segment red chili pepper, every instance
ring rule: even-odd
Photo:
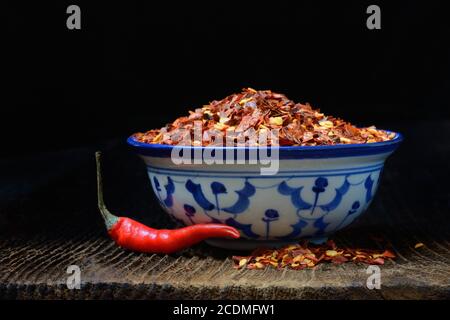
[[[109,234],[114,241],[120,246],[127,249],[140,252],[151,253],[164,253],[169,254],[189,247],[201,241],[210,238],[221,237],[240,238],[239,231],[230,226],[219,224],[197,224],[174,230],[168,230],[164,229],[160,230],[151,228],[129,218],[116,216],[109,212],[104,203],[100,159],[101,153],[96,151],[97,175],[98,199],[98,207],[103,217]]]

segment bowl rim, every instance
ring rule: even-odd
[[[388,141],[356,144],[341,144],[331,145],[309,146],[289,146],[267,147],[267,149],[278,149],[280,158],[309,158],[332,157],[360,156],[365,155],[369,155],[393,152],[404,139],[401,133],[388,130],[383,130],[389,133],[395,133],[394,138]],[[151,144],[137,141],[133,134],[126,139],[127,144],[140,154],[155,157],[166,157],[170,155],[174,147],[180,147],[184,149],[194,150],[202,150],[214,149],[242,151],[247,152],[260,149],[262,147],[230,147],[224,146],[220,147],[214,146],[178,146],[162,144]]]

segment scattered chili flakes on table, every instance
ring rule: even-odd
[[[235,133],[234,145],[239,145],[240,138],[244,138],[246,145],[257,146],[257,142],[245,138],[251,130],[258,134],[263,130],[279,129],[279,146],[307,146],[369,143],[386,141],[393,139],[396,134],[377,129],[373,126],[365,128],[358,128],[341,119],[321,113],[319,109],[313,109],[309,104],[295,103],[284,95],[267,90],[258,91],[251,88],[245,88],[241,93],[233,94],[219,101],[213,101],[208,104],[189,112],[190,114],[180,118],[160,129],[156,129],[134,135],[135,139],[144,143],[157,144],[204,146],[225,145],[226,139],[217,142],[215,138],[219,134],[225,137],[231,132]],[[195,126],[200,126],[202,134],[201,138],[193,139]]]
[[[330,240],[322,245],[310,245],[307,241],[297,244],[288,245],[277,249],[272,249],[260,248],[255,250],[248,256],[233,256],[234,266],[237,269],[245,268],[250,269],[264,269],[267,265],[277,269],[288,268],[298,270],[314,267],[320,263],[331,262],[329,263],[340,264],[347,262],[364,263],[374,265],[383,265],[386,259],[395,259],[395,254],[388,250],[382,251],[363,249],[338,248],[334,241]]]
[[[419,242],[420,243],[416,243],[414,247],[416,249],[423,247],[425,245],[423,243]]]

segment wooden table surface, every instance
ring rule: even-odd
[[[311,270],[234,270],[230,257],[237,253],[200,244],[179,254],[169,255],[138,254],[117,248],[106,235],[96,203],[94,150],[99,146],[50,152],[18,158],[0,160],[0,175],[4,181],[0,190],[0,298],[15,299],[88,298],[149,299],[173,298],[184,299],[330,299],[353,298],[382,299],[424,299],[450,298],[450,180],[448,159],[450,143],[435,137],[450,136],[450,122],[438,122],[399,126],[407,138],[397,153],[388,160],[380,188],[369,210],[352,226],[338,233],[334,239],[339,244],[347,246],[382,248],[372,237],[382,237],[399,257],[381,266],[381,289],[367,290],[367,265],[349,263],[341,265],[322,264]],[[152,194],[143,164],[121,142],[111,141],[100,146],[105,151],[104,168],[106,201],[111,211],[132,217],[154,227],[169,227],[174,226],[161,210]],[[82,289],[69,290],[66,285],[68,265],[78,265],[81,270]],[[424,247],[415,249],[414,244],[422,242]]]

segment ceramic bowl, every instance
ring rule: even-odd
[[[259,164],[175,164],[171,157],[174,146],[142,143],[131,137],[126,141],[144,159],[153,190],[162,207],[174,220],[183,225],[214,222],[227,224],[238,229],[242,238],[237,240],[219,239],[208,240],[209,244],[225,248],[246,250],[262,246],[277,246],[307,238],[316,243],[324,242],[329,235],[349,225],[368,208],[377,190],[385,160],[398,146],[402,139],[401,134],[397,133],[391,141],[366,144],[347,144],[327,146],[303,147],[278,147],[279,169],[275,175],[262,175]],[[252,148],[231,148],[223,147],[223,152],[230,151],[245,150],[247,158]],[[205,151],[205,147],[188,147],[191,152]]]

